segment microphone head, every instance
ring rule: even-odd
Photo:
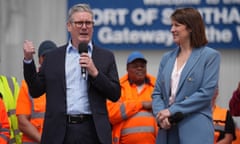
[[[88,44],[86,43],[80,43],[78,46],[78,50],[80,55],[82,52],[86,52],[87,54],[88,50]]]

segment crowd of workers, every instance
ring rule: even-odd
[[[121,98],[116,102],[107,101],[107,105],[109,114],[109,118],[112,125],[112,132],[113,144],[130,143],[146,143],[153,144],[155,143],[158,130],[158,125],[152,113],[152,105],[151,94],[153,91],[156,79],[155,77],[147,73],[147,60],[142,53],[137,51],[130,54],[127,60],[126,65],[127,74],[120,78],[121,90]],[[1,91],[0,108],[1,115],[0,124],[0,144],[9,143],[13,144],[36,143],[40,143],[44,119],[46,101],[45,94],[38,98],[33,98],[30,96],[26,82],[23,80],[20,87],[14,77],[9,78],[2,75],[0,86]],[[222,142],[235,144],[239,143],[240,135],[240,129],[236,127],[232,116],[240,116],[240,83],[235,91],[234,91],[229,103],[230,110],[219,107],[215,102],[218,95],[218,89],[215,91],[212,102],[213,110],[213,121],[215,129],[214,143]],[[44,41],[39,48],[39,66],[41,66],[46,52],[57,47],[50,41]]]
[[[15,77],[0,75],[0,144],[57,144],[61,143],[66,144],[155,144],[217,144],[240,143],[240,130],[236,127],[232,116],[240,116],[240,82],[229,103],[229,109],[219,107],[215,102],[218,95],[218,81],[220,61],[220,54],[215,50],[206,46],[207,42],[204,24],[199,12],[193,8],[187,8],[177,9],[171,16],[172,25],[171,30],[174,41],[179,47],[165,54],[160,63],[158,74],[156,78],[147,72],[147,60],[141,52],[135,51],[130,54],[126,61],[126,74],[119,79],[114,56],[112,52],[98,47],[92,42],[93,26],[93,12],[87,4],[77,4],[70,8],[67,23],[67,29],[71,36],[71,40],[66,45],[58,47],[51,41],[45,41],[41,43],[38,50],[39,68],[36,68],[33,57],[35,51],[33,43],[27,39],[24,43],[24,79],[20,86]]]

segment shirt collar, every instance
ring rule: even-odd
[[[77,48],[72,45],[71,39],[70,39],[67,46],[67,50],[68,54],[71,50],[77,50]],[[88,50],[91,54],[93,50],[93,45],[91,40],[88,44]]]

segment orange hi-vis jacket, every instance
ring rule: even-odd
[[[220,135],[220,131],[225,131],[226,120],[227,114],[227,109],[223,108],[220,107],[216,105],[215,109],[214,107],[213,115],[213,119],[215,131],[214,136],[215,134],[214,140],[214,144],[216,144],[218,139]],[[232,141],[232,144],[240,144],[240,130],[239,128],[235,128],[236,139]]]
[[[214,133],[214,143],[216,144],[217,141],[220,135],[220,131],[225,131],[225,127],[227,112],[227,110],[216,105],[213,112],[213,120],[215,132]]]
[[[126,144],[124,143],[133,144],[143,143],[146,144],[154,144],[156,139],[157,131],[158,130],[156,121],[151,111],[144,110],[142,104],[143,101],[152,101],[151,96],[154,86],[156,80],[153,76],[147,75],[148,82],[146,82],[141,92],[139,94],[137,91],[137,86],[134,84],[130,84],[127,74],[120,79],[121,91],[121,95],[120,100],[114,103],[107,100],[107,104],[109,115],[110,121],[112,125],[112,130],[113,144]]]
[[[45,94],[44,94],[38,98],[34,98],[34,99],[30,96],[26,82],[23,79],[21,86],[17,102],[16,113],[18,115],[24,114],[25,115],[30,115],[31,118],[30,121],[36,128],[42,135],[43,124],[44,122],[45,107],[46,105],[46,98]],[[34,142],[33,140],[23,133],[22,142],[25,143]]]
[[[8,143],[10,136],[10,128],[9,124],[8,117],[5,107],[5,106],[1,98],[0,99],[0,144],[8,144]]]
[[[18,127],[18,123],[16,113],[16,105],[17,99],[19,92],[19,85],[16,78],[12,76],[10,77],[2,75],[0,75],[0,92],[8,115],[9,124],[10,128],[10,138],[9,143],[12,144],[22,144],[21,139],[22,134],[19,130]]]

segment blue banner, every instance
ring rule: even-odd
[[[199,10],[203,17],[206,25],[206,31],[210,47],[217,48],[236,48],[240,49],[240,0],[127,0],[68,0],[68,9],[75,4],[80,3],[86,3],[90,5],[94,13],[94,32],[93,39],[95,43],[102,47],[110,49],[163,49],[176,47],[173,41],[170,29],[171,25],[170,16],[176,8],[185,7],[193,7]]]

